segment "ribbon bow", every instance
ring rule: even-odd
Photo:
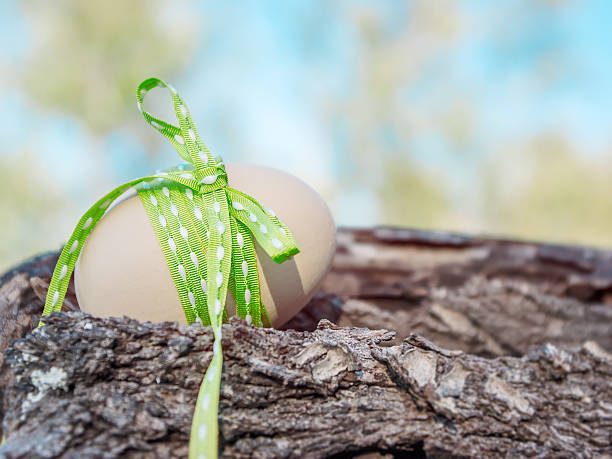
[[[192,423],[189,458],[217,457],[218,429],[217,416],[222,365],[221,324],[226,317],[225,304],[228,289],[235,299],[237,315],[257,326],[272,326],[261,301],[254,240],[279,264],[299,252],[290,230],[277,218],[272,210],[264,208],[252,197],[228,186],[228,179],[222,158],[214,157],[199,136],[184,102],[175,89],[161,79],[149,78],[139,85],[137,91],[138,107],[147,122],[167,138],[186,163],[121,185],[96,202],[81,218],[63,250],[55,267],[42,316],[60,310],[76,262],[85,240],[96,224],[103,216],[111,203],[131,187],[135,187],[158,238],[188,323],[198,322],[212,326],[214,336],[213,357],[202,382]],[[159,86],[170,90],[179,127],[152,116],[142,108],[143,99],[148,91]]]

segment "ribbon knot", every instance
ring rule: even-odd
[[[226,187],[228,183],[228,179],[225,167],[222,163],[220,163],[213,167],[207,167],[197,170],[195,175],[199,185],[198,191],[202,194],[217,190]]]

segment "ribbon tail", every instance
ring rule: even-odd
[[[286,225],[279,220],[271,209],[264,209],[262,205],[252,197],[233,188],[227,188],[226,191],[230,205],[230,215],[247,227],[259,244],[276,263],[281,263],[300,252],[298,248],[292,234]]]
[[[216,458],[218,455],[218,415],[220,387],[222,368],[221,331],[215,334],[215,338],[213,346],[213,356],[200,387],[192,421],[189,448],[189,459],[198,459],[202,457],[211,458]]]
[[[217,457],[218,451],[218,405],[222,367],[222,349],[221,345],[222,331],[221,327],[231,268],[232,250],[232,234],[227,200],[222,189],[202,195],[205,214],[210,233],[206,252],[208,273],[207,280],[207,295],[209,303],[208,313],[214,336],[213,357],[201,385],[193,419],[190,439],[189,458],[194,459],[201,457]]]

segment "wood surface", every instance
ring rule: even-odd
[[[395,228],[353,229],[340,229],[334,265],[313,301],[282,330],[252,328],[238,318],[223,326],[224,367],[220,410],[221,454],[225,457],[602,457],[612,452],[612,252],[584,247],[552,245]],[[0,449],[2,457],[182,457],[186,456],[191,418],[201,377],[212,355],[212,335],[206,327],[142,323],[125,318],[102,319],[80,314],[72,286],[61,312],[50,317],[46,326],[34,332],[57,255],[51,252],[24,263],[0,277],[0,349],[5,351],[0,379],[4,444]]]

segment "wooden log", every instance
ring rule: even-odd
[[[612,252],[587,248],[557,246],[379,227],[373,230],[341,229],[337,254],[319,295],[282,330],[255,329],[237,318],[223,326],[224,366],[220,412],[222,454],[228,457],[470,457],[527,456],[590,457],[612,454]],[[140,323],[129,319],[96,319],[78,312],[59,313],[49,318],[47,326],[33,332],[57,254],[47,254],[17,268],[0,278],[0,322],[5,359],[0,375],[5,443],[0,449],[4,457],[185,457],[191,418],[201,377],[212,355],[212,337],[206,327]],[[79,309],[72,289],[64,310]]]

